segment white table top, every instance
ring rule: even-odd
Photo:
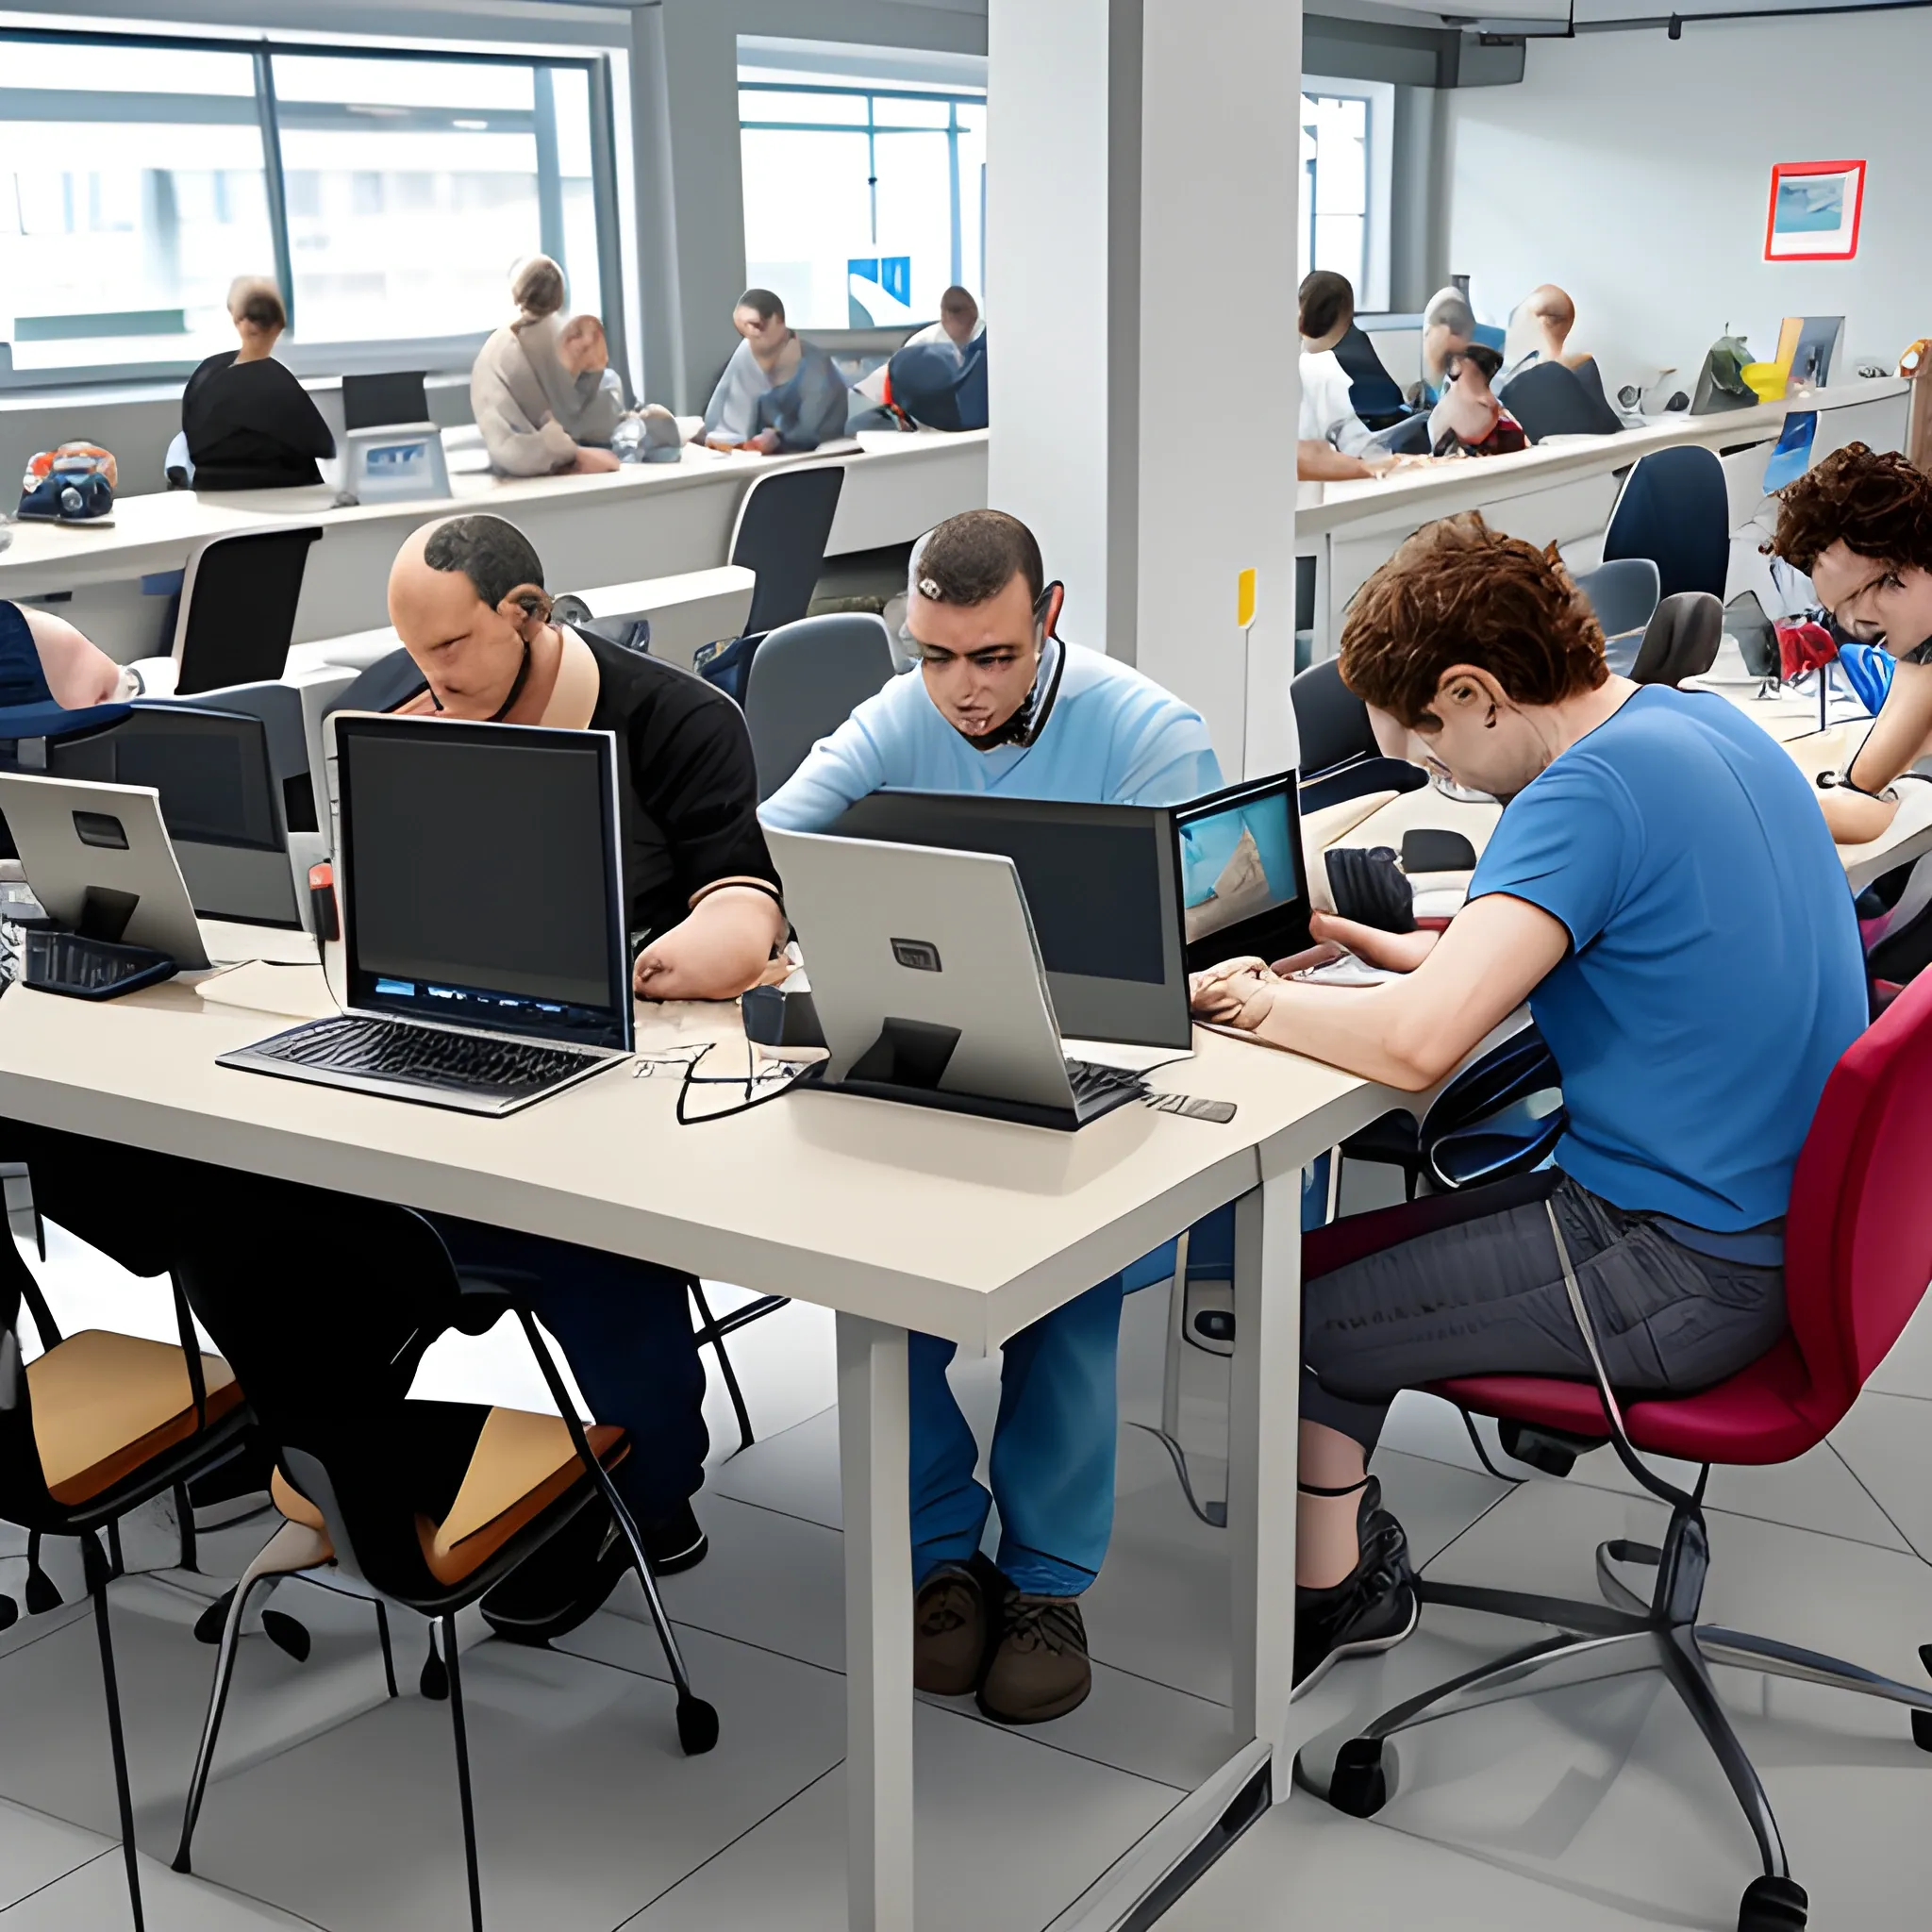
[[[500,1121],[217,1067],[216,1054],[265,1038],[291,1021],[209,1000],[182,979],[98,1006],[14,988],[0,998],[0,1115],[582,1242],[988,1348],[1257,1183],[1272,1152],[1300,1164],[1402,1099],[1302,1058],[1197,1031],[1198,1057],[1157,1073],[1155,1085],[1238,1103],[1236,1121],[1222,1126],[1126,1107],[1074,1135],[825,1093],[794,1092],[732,1120],[682,1128],[675,1124],[675,1074],[639,1078],[621,1067]],[[640,1008],[640,1054],[736,1029],[732,1007]],[[320,974],[287,966],[272,970],[296,1012],[316,1010]],[[728,1090],[708,1089],[700,1104],[724,1105]]]

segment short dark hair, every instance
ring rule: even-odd
[[[928,601],[958,606],[976,606],[998,596],[1016,576],[1025,579],[1030,600],[1037,605],[1046,586],[1040,544],[1025,525],[1007,512],[976,508],[946,520],[931,532],[917,560],[914,586]]]
[[[1325,336],[1346,318],[1353,320],[1356,295],[1349,278],[1334,271],[1315,270],[1303,279],[1299,291],[1299,332],[1304,338],[1316,339]]]
[[[495,515],[475,514],[451,518],[434,528],[425,548],[425,561],[439,572],[460,572],[468,577],[481,602],[495,609],[519,585],[543,586],[542,565],[529,539],[514,525]]]
[[[1466,297],[1453,288],[1439,292],[1424,310],[1424,326],[1437,323],[1449,328],[1454,335],[1469,337],[1476,326],[1474,312]]]
[[[951,309],[971,308],[976,315],[978,305],[971,291],[958,284],[947,287],[941,297],[940,308],[941,314]]]
[[[1876,453],[1861,442],[1854,442],[1829,455],[1784,490],[1772,551],[1808,575],[1821,554],[1840,541],[1852,553],[1883,564],[1932,571],[1932,479],[1897,452]]]
[[[1411,727],[1426,718],[1445,671],[1458,662],[1489,671],[1512,701],[1542,706],[1603,686],[1608,675],[1602,630],[1592,609],[1554,554],[1491,529],[1476,511],[1430,524],[1407,540],[1358,591],[1343,627],[1340,652],[1341,677],[1353,692]]]
[[[1487,381],[1492,381],[1503,366],[1503,356],[1489,344],[1472,341],[1468,346],[1458,351],[1450,352],[1458,362],[1469,362],[1479,369]]]
[[[757,313],[761,323],[769,323],[774,317],[782,322],[786,320],[785,306],[780,296],[767,289],[753,287],[745,290],[738,299],[735,308],[750,308]]]

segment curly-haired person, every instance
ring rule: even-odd
[[[1898,453],[1877,453],[1856,441],[1824,459],[1784,492],[1772,550],[1809,576],[1818,597],[1842,631],[1860,642],[1881,644],[1899,661],[1892,684],[1874,728],[1822,801],[1835,839],[1856,844],[1882,835],[1898,808],[1892,782],[1932,750],[1932,479]]]
[[[1196,1012],[1411,1092],[1441,1082],[1525,1000],[1558,1066],[1569,1120],[1552,1169],[1336,1223],[1306,1237],[1296,1651],[1298,1681],[1336,1656],[1389,1647],[1413,1628],[1418,1610],[1403,1535],[1366,1471],[1395,1392],[1447,1377],[1510,1373],[1591,1380],[1591,1362],[1567,1293],[1566,1264],[1579,1285],[1614,1388],[1690,1391],[1724,1379],[1767,1352],[1784,1336],[1783,1224],[1796,1157],[1830,1069],[1865,1023],[1866,998],[1851,897],[1809,786],[1785,750],[1722,696],[1635,684],[1607,671],[1599,625],[1559,563],[1471,516],[1434,525],[1408,540],[1358,594],[1341,641],[1341,676],[1367,704],[1380,746],[1506,801],[1461,911],[1444,933],[1391,936],[1324,917],[1315,931],[1401,974],[1363,990],[1279,979],[1259,960],[1234,961],[1196,980]]]

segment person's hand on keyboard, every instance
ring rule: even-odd
[[[1270,966],[1258,958],[1246,957],[1230,960],[1191,976],[1191,1008],[1195,1017],[1210,1023],[1251,1030],[1257,1027],[1274,1002],[1274,990],[1282,983]]]

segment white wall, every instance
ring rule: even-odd
[[[1441,97],[1450,269],[1470,274],[1478,312],[1498,319],[1535,284],[1555,280],[1575,297],[1579,319],[1572,346],[1596,352],[1611,387],[1672,363],[1690,376],[1727,323],[1763,358],[1774,353],[1780,318],[1803,313],[1845,314],[1844,361],[1873,357],[1891,367],[1903,347],[1932,329],[1932,205],[1926,201],[1932,11],[1907,9],[1885,15],[1687,25],[1676,44],[1660,31],[1586,35],[1572,41],[1530,41],[1522,85],[1452,91]],[[1766,263],[1762,258],[1772,165],[1780,160],[1867,158],[1869,165],[1859,258],[1849,263]]]

